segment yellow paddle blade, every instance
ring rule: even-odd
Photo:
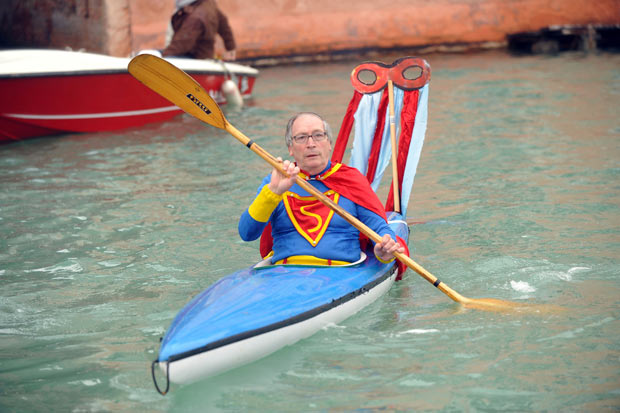
[[[497,312],[506,312],[546,314],[563,312],[565,309],[561,307],[553,305],[514,302],[490,298],[482,298],[478,299],[466,298],[461,304],[467,308]]]
[[[407,256],[403,261],[412,269],[453,300],[467,308],[497,312],[539,313],[541,314],[556,313],[563,311],[563,308],[552,305],[544,305],[520,302],[516,302],[491,298],[471,298],[463,296],[439,280]]]
[[[130,61],[128,68],[130,74],[152,90],[170,101],[189,114],[211,125],[221,129],[226,129],[227,122],[220,108],[203,87],[187,74],[165,60],[153,55],[145,54],[137,56]]]

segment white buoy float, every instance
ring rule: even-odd
[[[239,108],[243,107],[243,99],[239,90],[239,89],[234,81],[229,78],[222,83],[221,90],[226,100],[228,106]]]
[[[221,91],[226,100],[228,107],[241,108],[243,105],[243,98],[236,83],[234,79],[223,60],[219,60],[228,78],[222,83],[221,87]]]

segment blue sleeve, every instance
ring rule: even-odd
[[[246,210],[241,216],[239,221],[238,230],[240,236],[243,241],[252,241],[258,239],[261,235],[268,222],[262,222],[254,220]]]
[[[242,214],[239,221],[238,226],[238,231],[240,236],[242,240],[247,241],[252,241],[258,239],[261,235],[268,222],[262,222],[254,220],[250,215],[247,208]],[[261,192],[262,187],[270,182],[271,175],[267,175],[263,180],[257,191],[257,195]]]
[[[384,218],[373,212],[357,204],[358,219],[370,228],[375,232],[382,237],[386,234],[390,235],[392,239],[396,240],[396,235],[384,219]]]

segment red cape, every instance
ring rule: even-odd
[[[327,172],[318,176],[317,179],[323,182],[329,188],[357,204],[376,213],[387,221],[385,210],[381,202],[368,183],[368,180],[355,168],[343,164],[337,163],[332,166]]]

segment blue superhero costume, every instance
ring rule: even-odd
[[[254,202],[242,215],[239,222],[239,234],[244,241],[256,240],[271,223],[272,247],[273,255],[271,259],[273,263],[294,263],[335,265],[353,262],[360,258],[360,235],[358,230],[313,197],[295,183],[288,192],[280,196],[269,190],[268,185],[271,179],[271,174],[263,179]],[[388,225],[380,202],[366,180],[356,169],[340,164],[331,165],[331,161],[322,172],[310,177],[302,172],[300,176],[378,234],[382,236],[388,234],[395,240],[395,235]]]

